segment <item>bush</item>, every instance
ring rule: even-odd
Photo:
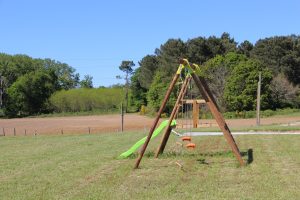
[[[139,115],[140,114],[141,115],[145,115],[148,111],[146,106],[142,105],[140,109]]]
[[[266,111],[262,111],[261,114],[262,117],[268,117],[272,116],[276,114],[276,111],[270,110],[264,110]]]
[[[34,114],[44,113],[49,111],[48,103],[48,99],[55,90],[56,88],[56,82],[57,78],[53,71],[39,70],[41,71],[35,71],[21,76],[8,88],[7,93],[8,96],[4,111],[6,115],[10,117],[31,115]]]
[[[123,98],[123,90],[120,88],[103,88],[95,89],[82,88],[78,89],[72,89],[68,91],[64,90],[57,92],[50,97],[50,102],[55,112],[79,112],[96,110],[109,111],[117,110],[119,107]]]

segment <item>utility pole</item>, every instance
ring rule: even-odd
[[[128,88],[129,86],[128,73],[126,73],[126,78],[125,76],[126,82],[126,86],[125,84],[126,90],[125,98],[126,102],[125,113],[129,112],[128,111],[127,108],[128,110],[128,91],[129,89]]]
[[[261,96],[260,98],[261,94],[261,72],[259,72],[259,78],[257,90],[257,101],[256,116],[256,125],[259,126],[260,126],[260,100]]]

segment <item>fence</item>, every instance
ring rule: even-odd
[[[47,135],[61,135],[82,134],[89,134],[110,133],[121,133],[121,128],[109,128],[105,129],[98,127],[88,127],[72,128],[68,127],[60,128],[55,128],[51,130],[46,130],[32,129],[27,129],[2,127],[0,131],[0,136],[26,136]],[[126,131],[141,131],[145,132],[145,133],[149,131],[149,127],[144,126],[146,127],[143,128],[123,130]]]

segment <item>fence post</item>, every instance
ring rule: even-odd
[[[91,132],[90,127],[88,127],[88,131],[90,135]]]
[[[5,128],[3,126],[3,136],[7,135],[5,133]]]
[[[125,131],[124,130],[124,118],[123,105],[123,101],[121,104],[121,132]],[[127,107],[126,108],[127,110]]]
[[[24,134],[26,137],[27,133],[26,128],[24,131]]]
[[[16,136],[16,130],[14,126],[14,136]]]
[[[61,131],[62,136],[64,133],[62,128]]]

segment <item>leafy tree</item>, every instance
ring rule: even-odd
[[[155,75],[154,79],[147,94],[147,99],[149,107],[156,111],[160,108],[161,104],[169,85],[169,83],[166,83],[162,81],[163,79],[163,74],[158,72]],[[176,92],[173,92],[166,106],[165,110],[167,113],[171,112],[171,110],[173,107],[176,100]]]
[[[295,85],[300,85],[300,48],[299,48],[298,52],[294,52],[282,58],[283,66],[284,69],[283,72],[285,75],[289,80],[291,82]],[[298,45],[300,46],[300,44]]]
[[[300,37],[298,36],[293,35],[289,36],[278,36],[262,39],[257,42],[254,47],[252,53],[251,51],[251,56],[259,60],[271,70],[276,75],[280,73],[284,73],[288,80],[294,84],[300,84]]]
[[[125,95],[125,99],[126,103],[125,108],[125,112],[127,112],[128,106],[128,95],[130,83],[130,78],[133,73],[133,68],[135,65],[133,61],[122,61],[121,66],[120,64],[119,69],[125,73],[125,78],[124,76],[125,82],[125,86],[126,90]],[[122,78],[119,76],[117,76],[117,78]]]
[[[131,78],[131,87],[130,85],[131,91],[131,101],[133,105],[134,107],[135,105],[136,110],[140,109],[142,105],[146,105],[147,103],[147,89],[141,86],[140,80],[137,78],[140,77],[141,69],[141,67],[137,69],[134,74]]]
[[[66,90],[74,88],[79,84],[79,74],[74,72],[77,71],[72,67],[65,63],[63,63],[53,60],[49,59],[45,59],[43,60],[39,60],[39,62],[41,62],[44,68],[45,69],[49,69],[54,70],[55,73],[58,78],[58,81],[59,89],[63,89]]]
[[[30,72],[18,78],[17,81],[12,84],[8,89],[8,101],[5,110],[6,115],[11,116],[17,116],[30,115],[39,113],[44,112],[48,110],[47,100],[56,89],[57,77],[53,71],[40,70],[38,71]]]
[[[228,79],[230,76],[234,68],[241,62],[243,62],[247,60],[246,56],[232,52],[225,55],[226,56],[219,55],[207,61],[202,69],[203,73],[216,100],[218,104],[222,110],[226,110],[226,101],[224,98],[224,90],[228,81]]]
[[[38,70],[46,69],[53,70],[58,78],[58,89],[66,89],[75,88],[79,81],[79,74],[75,73],[75,69],[65,63],[62,63],[54,60],[48,59],[34,59],[26,55],[15,55],[13,56],[5,54],[0,54],[0,74],[6,78],[8,85],[8,87],[14,83],[17,79],[19,77],[31,72]]]
[[[159,61],[157,56],[152,55],[148,55],[144,57],[143,58],[139,63],[140,67],[137,75],[136,75],[138,80],[140,84],[143,88],[149,89],[153,79],[154,75],[156,71],[159,66]],[[137,71],[136,72],[137,74]]]
[[[190,62],[195,63],[201,64],[213,57],[214,57],[213,53],[210,48],[208,44],[207,39],[203,37],[199,37],[197,38],[191,39],[187,41],[187,51],[188,57]]]
[[[42,69],[42,66],[40,62],[35,62],[35,60],[25,55],[15,55],[13,56],[5,54],[0,54],[0,74],[5,77],[7,83],[7,87],[11,86],[17,79],[19,77],[27,73],[29,73],[36,70]]]
[[[17,82],[21,77],[25,77],[29,74],[33,75],[36,71],[39,75],[39,73],[43,72],[47,73],[56,77],[55,81],[56,81],[53,85],[55,90],[75,88],[79,82],[79,74],[75,73],[75,69],[68,65],[54,60],[48,59],[34,59],[26,55],[11,55],[0,53],[0,74],[5,81],[4,87],[2,88],[4,92],[3,97],[3,107],[10,106],[13,101],[12,96],[21,97],[16,94],[12,95],[12,89],[10,89],[11,95],[7,94],[9,88]],[[38,108],[37,106],[40,104],[36,104],[36,109],[44,110],[44,108]],[[12,110],[17,111],[14,109],[8,107],[7,111]],[[27,102],[20,103],[23,107]],[[17,83],[18,89],[20,89],[20,87]],[[50,93],[53,92],[51,87],[51,89]],[[34,112],[28,112],[29,114]],[[17,113],[16,111],[11,113]],[[6,102],[9,100],[11,102]],[[23,80],[24,78],[20,79]],[[21,98],[17,99],[20,100]],[[26,113],[27,112],[21,112]]]
[[[297,95],[298,95],[300,91],[298,86],[293,86],[286,78],[283,74],[279,74],[275,77],[274,77],[270,85],[270,89],[272,92],[271,94],[273,102],[272,107],[274,109],[278,108],[293,107],[298,107],[300,102],[299,101]]]
[[[80,81],[80,87],[83,88],[93,88],[93,81],[92,83],[93,77],[89,75],[85,75],[83,80]]]
[[[230,52],[235,52],[237,49],[237,42],[235,42],[234,38],[231,38],[229,33],[225,32],[221,35],[221,43],[219,52],[221,53],[215,53],[216,55],[221,54],[226,54]]]
[[[156,54],[158,57],[160,73],[163,73],[162,80],[164,82],[169,82],[172,78],[176,71],[178,66],[178,62],[179,58],[182,58],[186,57],[187,51],[186,45],[182,40],[178,39],[169,39],[165,44],[161,45],[160,49],[156,49]]]
[[[213,36],[208,37],[210,38],[201,37],[195,38],[187,41],[188,54],[188,58],[190,62],[201,64],[214,57],[217,55],[223,55],[228,53],[229,52],[235,52],[237,43],[230,36],[228,33],[223,33],[220,38]]]
[[[246,55],[248,57],[250,57],[250,54],[253,48],[254,47],[252,43],[247,40],[245,40],[245,41],[241,43],[238,47],[238,53]]]
[[[250,60],[240,62],[237,66],[235,66],[231,73],[230,77],[227,79],[227,83],[225,87],[224,93],[224,97],[226,101],[227,107],[229,111],[233,111],[254,110],[256,106],[257,86],[258,78],[260,70],[262,73],[261,96],[261,105],[262,109],[266,109],[271,107],[271,92],[269,88],[270,83],[272,79],[272,75],[270,70],[269,70],[257,60],[249,59]]]

